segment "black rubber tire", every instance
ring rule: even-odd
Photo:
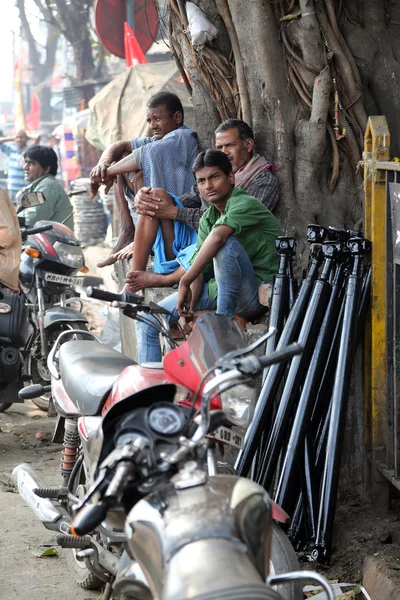
[[[3,412],[5,412],[8,408],[12,406],[12,403],[0,403],[0,413]]]
[[[274,522],[272,532],[271,554],[270,563],[270,575],[279,574],[300,570],[296,554],[288,538],[279,525]],[[291,582],[291,583],[274,586],[274,589],[286,600],[303,600],[303,586],[301,582]]]
[[[66,549],[65,551],[69,570],[75,582],[82,588],[88,590],[97,590],[106,584],[87,568],[84,562],[78,561],[76,557],[76,549]],[[85,473],[82,464],[75,477],[74,484],[72,488],[72,493],[76,495],[78,486],[85,483]]]
[[[100,588],[106,584],[100,579],[85,566],[84,562],[80,563],[76,558],[75,554],[76,550],[74,549],[65,549],[68,567],[73,578],[76,583],[82,588],[88,590],[96,590]]]
[[[47,380],[42,379],[38,371],[36,360],[32,360],[32,364],[31,367],[32,371],[31,382],[29,383],[36,384],[49,385],[50,380],[46,381]],[[49,399],[50,393],[49,393],[37,398],[31,400],[39,409],[47,412],[49,405]],[[65,323],[59,323],[52,327],[50,332],[51,340],[54,342],[60,333],[66,330],[67,328]],[[68,329],[75,329],[88,330],[86,323],[77,322],[69,322],[68,325]]]

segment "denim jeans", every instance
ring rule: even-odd
[[[204,285],[202,293],[196,305],[195,310],[216,310],[216,314],[233,317],[236,313],[249,319],[260,315],[264,309],[258,299],[258,290],[259,284],[255,276],[252,264],[244,249],[234,236],[230,236],[213,260],[213,269],[218,288],[218,294],[217,299],[210,299],[208,293],[208,282]],[[138,360],[139,364],[146,362],[161,362],[161,351],[158,331],[149,324],[137,323]],[[161,306],[172,312],[175,317],[180,318],[176,309],[178,293],[174,293],[160,302]]]

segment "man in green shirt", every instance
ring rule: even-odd
[[[25,152],[23,157],[25,162],[24,166],[25,180],[31,184],[24,190],[31,192],[42,192],[47,200],[41,205],[24,209],[21,214],[25,218],[27,227],[33,227],[37,221],[44,220],[52,221],[63,223],[73,230],[73,219],[72,215],[73,209],[70,200],[61,184],[56,179],[58,163],[57,155],[52,148],[40,145],[31,147]]]
[[[229,158],[222,152],[215,150],[208,150],[199,154],[194,162],[193,169],[201,196],[212,204],[201,217],[197,245],[190,267],[180,281],[178,292],[160,303],[175,315],[188,316],[196,310],[216,310],[217,314],[233,317],[236,313],[248,319],[258,317],[264,309],[258,298],[258,287],[264,281],[272,281],[278,265],[275,241],[282,231],[275,217],[257,200],[242,190],[234,188],[234,176]],[[157,330],[152,325],[137,323],[139,363],[161,361],[161,353]]]

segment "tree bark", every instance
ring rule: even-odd
[[[213,131],[222,114],[216,103],[216,91],[198,71],[203,56],[211,57],[222,50],[227,60],[233,62],[242,111],[254,129],[257,150],[274,162],[280,185],[280,199],[277,211],[278,218],[288,234],[303,237],[308,223],[315,222],[325,225],[352,227],[361,217],[362,195],[361,176],[356,172],[363,148],[363,137],[368,114],[386,114],[391,132],[393,152],[400,154],[400,95],[398,89],[400,74],[400,3],[382,3],[375,0],[344,0],[340,4],[330,0],[280,0],[276,3],[265,0],[194,0],[220,29],[218,38],[194,55],[189,38],[183,31],[184,1],[179,2],[180,23],[176,16],[177,0],[169,0],[171,18],[170,29],[176,51],[189,73],[193,89],[193,100],[202,144],[214,145]],[[227,26],[228,33],[217,20],[218,9]],[[231,106],[231,117],[236,116]]]

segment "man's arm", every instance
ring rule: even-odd
[[[192,283],[213,259],[229,237],[234,233],[234,229],[226,225],[219,225],[221,226],[214,227],[205,240],[197,254],[197,255],[190,268],[183,277],[188,283]]]
[[[187,272],[181,278],[178,291],[177,310],[184,314],[188,312],[193,305],[192,296],[190,289],[191,284],[201,275],[206,267],[212,260],[226,241],[235,231],[230,227],[225,225],[214,227],[205,240],[197,254],[196,258]]]
[[[105,175],[104,179],[131,172],[136,172],[141,170],[137,164],[133,154],[129,154],[129,155],[110,166],[105,170]]]
[[[0,211],[0,248],[4,248],[7,249],[13,245],[20,234],[19,228],[17,229],[15,221],[15,211],[5,191],[0,188],[0,204],[1,202]]]
[[[190,189],[190,191],[182,195],[180,199],[184,206],[177,208],[177,212],[176,221],[187,225],[191,227],[197,232],[199,228],[199,222],[202,215],[208,207],[204,203],[201,197],[196,184]]]
[[[15,136],[10,136],[12,137],[0,137],[0,144],[3,144],[8,142],[15,141]]]
[[[0,224],[0,248],[4,248],[6,249],[12,246],[16,240],[18,234],[15,227],[5,224]]]
[[[93,182],[101,183],[103,181],[105,173],[107,169],[112,163],[112,162],[119,161],[124,153],[130,153],[132,150],[131,143],[130,139],[125,141],[115,142],[105,149],[102,154],[96,166],[92,170],[90,176]]]

